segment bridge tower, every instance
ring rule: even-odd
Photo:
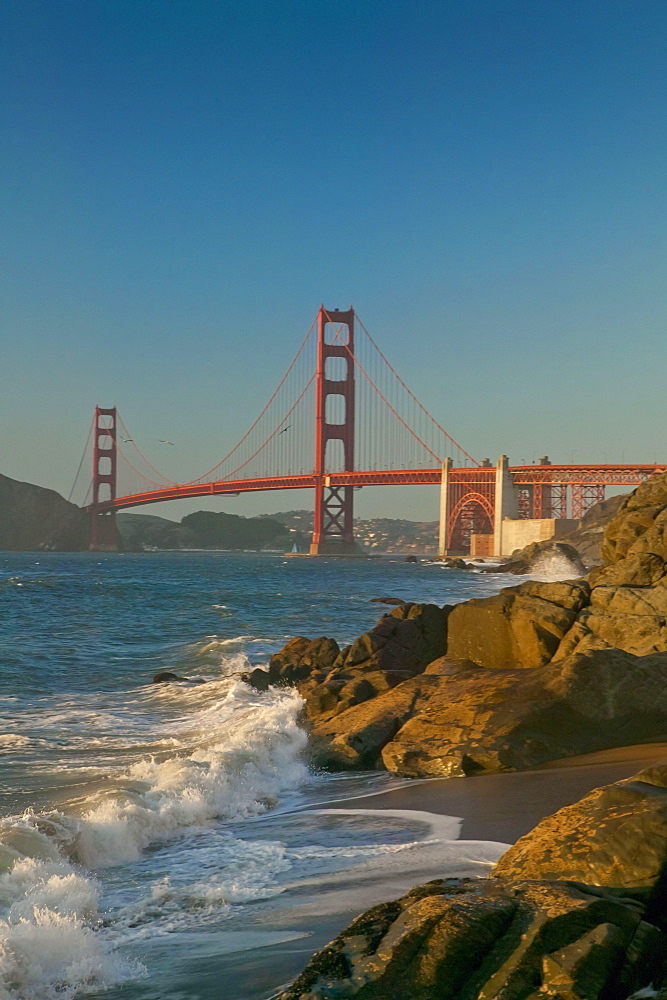
[[[99,505],[116,498],[117,468],[116,437],[116,408],[104,409],[98,406],[95,410],[93,434],[93,492],[92,497],[90,551],[117,551],[116,513],[114,509],[99,511]]]
[[[314,529],[310,549],[310,555],[335,554],[354,554],[358,551],[353,532],[353,504],[354,486],[331,486],[327,474],[327,445],[334,440],[342,444],[344,472],[354,471],[355,411],[354,310],[326,310],[323,305],[318,312],[318,355],[316,377],[315,487]],[[334,414],[340,418],[342,410],[342,420],[332,421]],[[341,397],[337,403],[327,404],[336,397]],[[334,331],[332,324],[337,324],[341,329]]]

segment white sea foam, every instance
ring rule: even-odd
[[[552,582],[575,579],[581,575],[581,570],[562,553],[545,553],[536,560],[530,572],[530,577],[539,581]]]
[[[109,943],[97,932],[99,888],[94,880],[76,873],[65,861],[41,861],[31,857],[16,862],[11,871],[0,876],[0,901],[3,905],[4,919],[0,920],[0,1000],[68,1000],[84,987],[99,988],[141,974],[141,967],[114,954]]]
[[[67,1000],[82,988],[99,988],[137,974],[137,967],[121,959],[113,950],[122,938],[123,918],[113,931],[101,926],[99,911],[100,886],[89,870],[136,860],[149,844],[170,840],[190,829],[204,828],[215,819],[237,820],[259,814],[274,805],[282,792],[305,781],[307,771],[299,756],[307,738],[295,722],[302,702],[294,692],[282,691],[261,696],[243,683],[225,681],[178,690],[189,715],[168,722],[179,752],[159,760],[152,756],[135,762],[122,774],[112,775],[84,798],[54,810],[4,819],[0,828],[0,1000]],[[132,924],[141,923],[141,913],[161,915],[158,925],[169,929],[193,910],[224,911],[224,907],[247,898],[262,898],[278,891],[267,882],[268,875],[286,866],[283,848],[256,848],[252,859],[236,846],[223,878],[208,872],[177,886],[164,879],[154,884],[148,898],[136,906]]]

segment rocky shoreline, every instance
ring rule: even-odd
[[[399,899],[372,907],[353,921],[337,938],[315,955],[279,1000],[592,1000],[624,1000],[633,995],[667,997],[666,865],[667,861],[667,760],[630,778],[597,789],[542,821],[503,855],[485,879],[437,879],[414,888]]]
[[[268,671],[254,670],[247,679],[259,689],[274,684],[293,684],[303,696],[314,764],[334,770],[381,768],[410,777],[457,776],[532,767],[554,759],[659,738],[667,729],[667,473],[649,480],[626,498],[606,528],[602,550],[604,564],[578,580],[555,583],[528,582],[503,590],[496,597],[466,601],[451,608],[404,602],[381,617],[375,627],[341,651],[334,639],[296,637],[272,658]]]
[[[269,672],[255,671],[248,678],[256,687],[290,683],[303,695],[314,763],[338,770],[379,767],[413,777],[456,776],[527,769],[560,758],[657,739],[667,733],[667,473],[645,483],[624,500],[603,534],[603,564],[581,579],[553,584],[530,582],[506,589],[497,596],[448,607],[405,603],[382,616],[375,627],[342,651],[333,639],[293,639],[271,662]],[[629,778],[596,790],[544,820],[506,852],[486,879],[436,879],[363,914],[315,957],[280,1000],[539,1000],[624,1000],[632,995],[667,997],[667,759]]]

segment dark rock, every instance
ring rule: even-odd
[[[0,474],[0,550],[13,551],[86,551],[90,542],[90,521],[87,513],[52,490],[14,480]]]
[[[241,679],[258,690],[265,691],[271,686],[292,686],[314,676],[316,682],[322,679],[330,669],[340,652],[338,644],[331,638],[323,637],[312,640],[299,636],[291,640],[277,653],[271,657],[268,671],[258,667],[251,672],[242,674]]]
[[[359,637],[354,643],[341,651],[329,671],[311,674],[306,681],[299,684],[299,691],[306,700],[306,713],[312,719],[328,718],[358,704],[379,693],[394,687],[409,677],[422,672],[428,664],[444,653],[446,644],[446,625],[449,608],[440,608],[434,605],[411,604],[405,603],[379,618],[376,627]],[[369,684],[359,685],[364,678]]]
[[[307,678],[315,671],[327,671],[332,667],[340,652],[340,648],[334,639],[323,637],[312,640],[299,636],[288,642],[282,650],[271,657],[268,674],[270,685],[293,685]]]
[[[370,603],[381,603],[391,605],[402,605],[408,603],[402,599],[397,598],[393,597],[379,597],[370,599]]]
[[[240,679],[257,690],[260,691],[267,691],[270,685],[269,672],[258,667],[249,672],[240,674]]]
[[[471,563],[462,558],[456,557],[444,558],[440,557],[436,557],[429,561],[439,564],[449,569],[468,570],[472,568]]]
[[[432,660],[445,653],[447,617],[451,608],[427,604],[404,603],[380,618],[374,628],[360,637],[342,651],[333,665],[335,670],[351,670],[367,672],[373,670],[401,670],[419,674]]]
[[[660,936],[657,928],[642,921],[642,905],[584,886],[517,880],[448,880],[427,882],[392,903],[379,905],[364,913],[314,958],[290,988],[280,995],[279,1000],[459,1000],[535,1000],[546,997],[561,1000],[600,1000],[625,995],[638,984],[645,984],[655,968]]]
[[[190,678],[180,676],[170,671],[162,671],[153,676],[153,683],[186,682],[192,684],[199,684],[204,683],[204,680],[200,678]]]

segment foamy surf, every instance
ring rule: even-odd
[[[262,813],[277,803],[282,792],[306,781],[307,771],[300,758],[306,739],[296,720],[302,702],[293,692],[277,691],[263,698],[243,683],[226,681],[188,690],[183,701],[192,710],[199,692],[198,712],[189,712],[186,718],[171,720],[170,727],[179,752],[139,759],[123,772],[110,774],[88,794],[52,810],[3,819],[0,831],[0,1000],[44,1000],[73,997],[77,991],[107,986],[140,973],[140,966],[121,957],[116,950],[128,923],[121,911],[116,925],[100,912],[101,884],[91,872],[137,861],[148,846],[171,841],[219,820],[235,821]],[[186,887],[175,887],[159,879],[134,907],[134,925],[141,923],[140,912],[159,914],[159,923],[172,930],[179,914],[202,908],[219,911],[244,895],[229,879],[202,878]],[[269,889],[250,880],[244,893],[256,899]],[[255,866],[265,874],[271,868],[266,849]],[[230,853],[239,861],[244,853],[237,843]]]
[[[535,561],[530,573],[530,578],[544,582],[555,582],[576,579],[581,575],[581,570],[562,553],[553,553],[551,554],[544,554]]]

